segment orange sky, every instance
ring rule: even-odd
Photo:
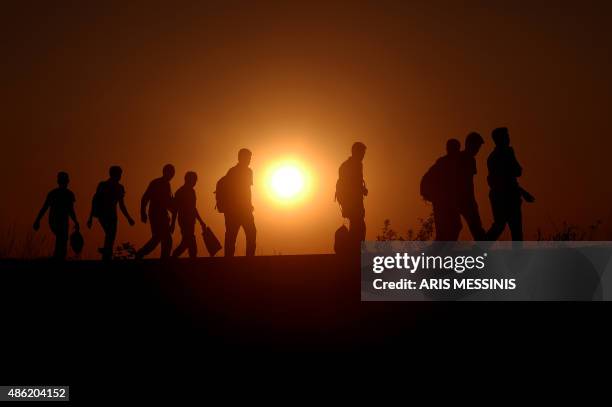
[[[416,217],[427,215],[429,208],[420,198],[417,187],[422,174],[444,150],[445,140],[479,130],[487,141],[478,159],[477,196],[485,226],[492,221],[487,197],[485,160],[492,147],[490,129],[508,125],[516,152],[525,170],[521,183],[538,198],[537,204],[525,207],[526,237],[533,238],[538,227],[549,229],[564,220],[586,225],[600,218],[610,223],[612,193],[607,181],[611,147],[609,109],[612,100],[610,4],[585,1],[574,7],[549,1],[527,6],[520,2],[479,2],[424,2],[419,5],[386,2],[360,3],[354,2],[293,5],[252,2],[222,2],[210,6],[147,2],[140,6],[123,4],[97,6],[17,2],[2,12],[2,159],[4,190],[0,204],[1,225],[16,224],[22,232],[32,222],[59,169],[70,172],[80,220],[84,223],[93,191],[112,163],[123,166],[128,208],[136,219],[140,196],[149,181],[160,174],[163,163],[173,163],[178,170],[172,188],[180,187],[185,170],[195,170],[201,176],[197,189],[201,214],[221,237],[224,217],[214,211],[214,183],[235,162],[237,149],[248,146],[253,152],[255,218],[258,226],[258,254],[331,252],[334,231],[342,222],[333,195],[338,166],[348,155],[352,141],[361,140],[369,146],[364,166],[370,194],[366,201],[368,237],[373,239],[386,217],[403,231],[416,225]],[[318,179],[310,201],[282,211],[265,197],[259,176],[272,161],[288,156],[299,157]],[[131,229],[121,221],[118,241],[132,241],[139,247],[147,237],[148,226],[140,224]],[[102,243],[98,225],[94,233],[86,232],[88,251]]]

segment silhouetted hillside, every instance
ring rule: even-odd
[[[0,316],[5,325],[2,343],[6,352],[2,364],[13,382],[44,383],[70,383],[76,393],[97,394],[99,380],[130,382],[150,378],[192,376],[190,369],[216,375],[233,375],[249,366],[248,380],[258,383],[260,370],[272,363],[278,376],[285,368],[312,378],[311,373],[333,375],[328,366],[341,366],[342,371],[358,372],[359,365],[377,366],[393,362],[384,355],[408,356],[422,345],[438,344],[444,350],[461,347],[477,338],[487,341],[498,338],[520,343],[525,332],[542,332],[544,319],[546,334],[553,336],[572,328],[576,332],[595,327],[589,323],[603,317],[606,307],[590,308],[591,320],[577,311],[550,313],[550,306],[492,303],[483,308],[481,304],[453,303],[361,302],[359,263],[332,255],[304,255],[197,259],[173,261],[118,261],[108,265],[95,261],[74,261],[61,264],[48,261],[0,261]],[[304,365],[310,366],[311,370],[301,370]]]
[[[16,353],[14,360],[4,361],[16,371],[31,374],[34,366],[40,374],[57,375],[58,367],[72,378],[128,358],[146,361],[198,357],[215,360],[253,349],[265,352],[357,351],[368,341],[387,341],[400,331],[413,327],[418,311],[429,308],[428,304],[405,305],[401,304],[373,304],[363,307],[360,301],[360,273],[358,263],[332,255],[303,255],[196,259],[162,262],[158,260],[102,262],[94,261],[72,261],[61,264],[48,261],[1,261],[0,266],[0,304],[3,319],[12,321],[11,335],[5,338],[5,346],[15,349],[45,349],[49,351],[43,360],[34,352]],[[402,309],[399,314],[388,311]]]

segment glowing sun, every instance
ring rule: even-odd
[[[273,191],[276,196],[281,199],[289,199],[297,197],[303,190],[305,181],[303,172],[298,167],[291,165],[283,165],[272,173],[270,182]]]
[[[310,182],[310,176],[305,166],[300,162],[293,160],[287,160],[283,161],[279,161],[270,166],[265,177],[268,191],[268,196],[274,201],[283,205],[290,204],[292,205],[303,200],[308,194]]]

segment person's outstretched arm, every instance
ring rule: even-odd
[[[40,221],[44,216],[50,205],[49,201],[49,197],[47,196],[44,203],[37,216],[33,225],[33,229],[36,231],[39,230],[40,226]]]
[[[124,201],[124,199],[122,196],[119,201],[119,206],[122,213],[127,220],[130,226],[132,226],[136,223],[135,222],[131,216],[130,216]]]

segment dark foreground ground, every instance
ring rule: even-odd
[[[542,356],[558,348],[567,354],[566,342],[576,345],[572,338],[594,338],[588,350],[600,353],[609,350],[610,307],[600,303],[539,303],[361,303],[360,298],[360,276],[358,263],[331,255],[307,255],[225,259],[219,258],[162,262],[156,260],[115,262],[110,264],[85,261],[58,264],[47,261],[5,261],[0,264],[0,302],[2,330],[2,380],[9,384],[71,384],[73,400],[100,397],[101,387],[129,383],[133,385],[138,382],[155,383],[188,378],[211,384],[209,377],[246,380],[250,383],[265,386],[267,373],[302,383],[325,376],[334,379],[352,374],[366,378],[368,368],[379,373],[392,363],[412,370],[415,359],[437,355],[446,358],[455,354],[503,356],[505,361],[523,353],[525,348]],[[129,394],[131,387],[123,385],[121,392]]]

